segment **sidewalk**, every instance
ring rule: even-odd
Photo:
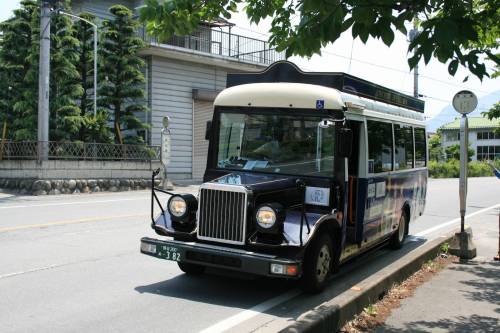
[[[472,227],[474,240],[478,256],[470,262],[465,264],[451,264],[436,276],[418,288],[413,296],[402,301],[401,306],[393,311],[383,326],[379,327],[375,332],[457,332],[500,332],[500,262],[494,262],[493,257],[498,253],[498,210],[492,210],[469,221],[468,224]]]

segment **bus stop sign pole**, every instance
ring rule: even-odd
[[[476,255],[476,248],[472,240],[472,231],[470,227],[465,228],[465,216],[466,210],[467,188],[468,156],[468,121],[467,114],[473,111],[477,106],[477,98],[474,93],[465,90],[457,93],[453,99],[453,108],[462,115],[460,122],[460,170],[459,193],[460,206],[461,226],[460,232],[455,234],[450,246],[450,253],[459,256],[461,260],[466,260],[474,258]]]

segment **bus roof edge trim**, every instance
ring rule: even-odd
[[[288,61],[277,61],[262,72],[228,73],[227,80],[227,88],[244,84],[255,83],[275,83],[280,82],[312,84],[336,89],[343,92],[401,107],[422,113],[424,114],[425,102],[419,99],[376,84],[372,82],[344,73],[338,72],[305,72],[301,70],[294,64]]]

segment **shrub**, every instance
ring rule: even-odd
[[[454,159],[450,159],[445,162],[429,161],[428,165],[429,173],[430,178],[458,178],[460,174],[460,164],[458,160]],[[473,161],[469,162],[468,175],[470,177],[488,177],[493,176],[492,169],[488,162],[480,161]],[[496,168],[500,169],[500,160],[495,160],[497,161],[491,162]]]

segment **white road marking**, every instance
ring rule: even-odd
[[[221,321],[201,331],[200,333],[218,333],[226,331],[240,324],[245,321],[254,317],[272,308],[297,296],[302,293],[300,290],[294,289],[266,301]],[[454,224],[460,221],[460,217],[425,230],[414,235],[414,241],[419,238],[438,230]],[[465,219],[478,215],[495,208],[500,207],[500,203],[495,205],[485,208],[465,216]]]
[[[0,275],[0,279],[2,279],[15,276],[24,274],[29,273],[47,270],[54,268],[61,267],[59,266],[63,266],[66,264],[54,264],[56,265],[51,265],[43,267],[36,268],[24,271],[17,272]]]
[[[302,292],[296,289],[292,289],[294,290],[289,291],[271,299],[270,299],[251,308],[243,311],[237,314],[219,322],[201,331],[200,333],[218,333],[223,332],[241,323],[266,311],[301,294]]]
[[[40,207],[59,206],[74,205],[83,204],[106,203],[114,202],[129,201],[146,200],[151,198],[149,197],[135,197],[135,198],[113,199],[108,200],[86,201],[80,201],[56,203],[37,204],[33,205],[26,205],[6,206],[0,207],[0,210],[3,209],[28,208],[33,207]]]
[[[460,222],[461,218],[457,218],[452,220],[438,225],[420,232],[414,235],[418,237],[425,236],[434,232],[441,229],[457,223]],[[465,219],[481,214],[492,209],[494,209],[500,207],[500,203],[495,205],[494,205],[477,211],[472,213],[465,216]]]

